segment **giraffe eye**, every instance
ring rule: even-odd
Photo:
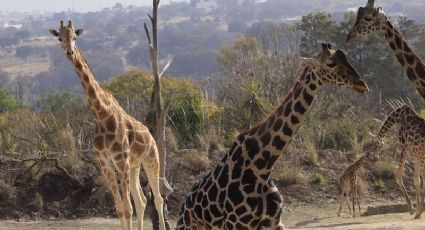
[[[365,20],[368,21],[372,21],[372,18],[370,17],[365,17]]]
[[[74,41],[76,41],[76,38],[73,38]]]
[[[57,39],[61,42],[63,40],[60,38]]]

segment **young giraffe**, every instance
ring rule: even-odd
[[[143,229],[143,217],[146,204],[146,199],[141,188],[139,178],[140,167],[142,164],[145,170],[152,190],[155,197],[155,205],[159,215],[161,229],[164,229],[163,202],[159,189],[159,157],[155,141],[149,132],[147,127],[126,113],[111,94],[103,89],[97,81],[88,64],[75,44],[77,36],[82,35],[83,29],[74,30],[71,20],[65,28],[61,20],[59,31],[50,29],[50,33],[59,39],[62,48],[66,53],[67,58],[72,64],[76,72],[79,77],[91,109],[95,117],[96,125],[95,137],[93,143],[96,153],[95,157],[99,165],[114,198],[117,215],[120,220],[122,229],[127,230],[132,229],[131,220],[133,211],[130,199],[130,191],[134,200],[137,212],[137,229]],[[121,190],[121,196],[118,186],[115,170],[118,172]]]
[[[409,211],[411,214],[415,213],[415,218],[420,218],[422,211],[422,205],[424,201],[425,193],[425,183],[423,183],[424,188],[420,188],[421,177],[425,179],[425,120],[417,115],[413,108],[409,104],[399,102],[397,107],[389,114],[381,128],[375,140],[377,141],[381,141],[387,133],[395,124],[399,124],[399,140],[401,144],[402,154],[402,158],[399,166],[396,172],[396,181],[403,193],[406,199]],[[413,152],[415,165],[414,176],[414,181],[416,192],[416,212],[414,212],[410,199],[406,191],[403,181],[403,169],[409,152]]]
[[[375,0],[369,0],[366,7],[360,7],[358,10],[356,23],[347,37],[347,42],[350,42],[354,40],[358,37],[365,37],[374,32],[379,32],[384,35],[402,67],[404,72],[422,97],[425,98],[425,66],[420,58],[412,49],[408,44],[406,40],[403,36],[392,24],[383,11],[381,7],[375,8],[374,5]]]
[[[344,201],[345,200],[348,206],[349,212],[351,213],[350,205],[348,199],[348,195],[351,194],[352,204],[353,216],[355,216],[355,202],[357,202],[360,215],[361,211],[357,190],[358,186],[357,185],[357,173],[358,169],[364,165],[364,163],[369,162],[373,163],[377,161],[376,155],[368,153],[363,155],[357,160],[353,163],[347,168],[339,179],[338,189],[340,192],[340,206],[338,216],[340,215]]]
[[[281,219],[282,207],[282,198],[270,176],[275,163],[289,144],[302,123],[305,115],[319,89],[326,84],[343,85],[362,93],[367,92],[368,88],[354,68],[349,64],[344,53],[340,50],[334,51],[329,44],[322,44],[322,53],[315,58],[304,59],[304,65],[298,79],[281,104],[267,119],[256,127],[244,133],[240,134],[228,153],[224,156],[219,164],[199,182],[195,184],[192,190],[183,203],[176,229],[285,229]]]

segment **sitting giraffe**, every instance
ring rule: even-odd
[[[396,176],[396,181],[403,193],[407,202],[408,208],[410,213],[415,214],[415,218],[419,218],[421,216],[425,193],[425,183],[423,183],[424,188],[421,189],[420,185],[421,179],[420,177],[425,178],[425,120],[417,115],[412,106],[403,102],[397,101],[392,104],[394,110],[389,114],[381,128],[376,138],[376,141],[381,141],[387,133],[395,124],[399,124],[399,140],[401,144],[402,154],[402,158],[399,166],[395,174]],[[403,181],[403,169],[409,152],[413,152],[415,165],[414,174],[414,181],[416,192],[416,212],[414,212],[410,199],[406,191]]]
[[[104,90],[97,81],[88,64],[75,44],[77,37],[82,34],[83,30],[74,30],[70,20],[68,26],[64,26],[61,20],[59,31],[55,30],[50,30],[51,34],[58,38],[62,48],[66,53],[67,58],[72,64],[76,72],[79,77],[91,109],[95,117],[96,127],[95,136],[93,143],[96,153],[95,157],[110,189],[114,198],[116,211],[123,230],[128,230],[132,229],[131,221],[132,215],[132,207],[130,199],[130,191],[133,198],[137,212],[137,229],[143,229],[143,217],[146,204],[146,199],[144,195],[140,184],[139,175],[141,165],[143,165],[155,198],[155,206],[158,211],[161,229],[165,229],[163,213],[163,200],[160,194],[159,159],[157,147],[154,139],[150,133],[147,127],[140,122],[128,115],[109,92]],[[118,186],[115,170],[118,172],[121,190],[121,196]]]
[[[350,214],[351,210],[350,205],[348,200],[348,196],[350,193],[352,200],[352,211],[354,217],[355,215],[355,201],[358,206],[359,212],[361,215],[361,210],[359,201],[358,197],[357,174],[358,169],[364,165],[364,163],[369,162],[373,163],[377,161],[376,154],[368,153],[363,155],[357,160],[353,163],[347,168],[339,179],[338,189],[340,193],[340,206],[338,216],[340,215],[344,201],[345,200],[347,204]],[[380,142],[376,142],[379,144]]]
[[[239,135],[229,151],[224,156],[215,168],[194,185],[192,190],[185,199],[181,209],[176,229],[285,229],[281,218],[282,210],[282,198],[271,178],[271,172],[275,163],[289,144],[303,122],[306,113],[313,101],[320,88],[328,84],[345,86],[361,93],[367,92],[368,88],[356,71],[347,60],[345,54],[340,50],[333,50],[330,44],[322,44],[322,52],[315,58],[303,59],[303,67],[295,84],[277,108],[266,120],[250,130]]]
[[[425,99],[425,65],[421,59],[409,45],[407,41],[400,32],[391,22],[385,14],[381,7],[374,7],[375,0],[368,0],[366,7],[360,7],[358,10],[356,22],[347,37],[347,42],[351,42],[360,37],[365,37],[373,33],[379,33],[386,38],[389,45],[394,52],[399,62],[403,68],[404,73],[412,83],[420,95]]]

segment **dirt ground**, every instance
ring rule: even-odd
[[[425,217],[421,219],[415,220],[412,216],[407,213],[397,213],[374,215],[357,217],[353,217],[346,212],[343,213],[341,217],[337,217],[338,204],[323,204],[313,207],[291,207],[285,209],[284,216],[284,222],[287,229],[319,229],[360,230],[379,229],[398,230],[407,229],[411,230],[420,229],[425,229]],[[7,221],[0,221],[0,230],[25,230],[27,229],[38,230],[108,230],[119,229],[119,221],[116,219],[94,218],[77,220],[67,221],[31,221],[27,222]],[[146,221],[144,229],[151,230],[151,224]]]

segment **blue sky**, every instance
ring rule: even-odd
[[[152,4],[152,0],[0,0],[0,4],[1,6],[0,10],[5,11],[17,11],[21,12],[40,11],[62,11],[70,9],[77,11],[83,12],[92,11],[96,11],[106,7],[110,7],[114,5],[118,2],[122,3],[124,6],[133,5],[137,6],[148,5]],[[161,0],[161,4],[168,4],[170,0]],[[190,1],[188,0],[171,0],[173,1]]]

